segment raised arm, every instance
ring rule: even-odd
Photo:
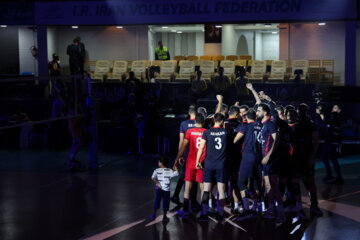
[[[250,83],[247,83],[246,86],[252,93],[256,101],[256,104],[260,104],[261,102],[260,98],[258,94],[253,87],[254,86]]]
[[[221,95],[216,95],[216,97],[218,101],[218,103],[217,108],[215,113],[219,113],[221,110],[222,105],[223,101],[223,96]]]

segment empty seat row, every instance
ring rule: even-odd
[[[318,78],[321,75],[328,75],[328,79],[332,82],[334,75],[334,60],[323,60],[321,64],[319,60],[294,60],[290,62],[289,60],[239,60],[226,60],[220,61],[218,66],[214,60],[201,60],[197,61],[185,60],[175,61],[177,60],[166,60],[168,61],[155,60],[151,62],[147,60],[130,61],[120,60],[111,61],[107,60],[99,60],[88,63],[88,69],[91,73],[91,65],[93,68],[93,72],[91,76],[94,79],[121,79],[124,74],[130,71],[134,72],[136,77],[143,80],[152,78],[159,79],[169,79],[174,78],[190,80],[197,70],[202,71],[202,79],[208,80],[218,71],[218,67],[222,67],[224,71],[224,75],[233,81],[235,77],[235,70],[240,67],[248,70],[246,74],[249,80],[258,80],[263,81],[265,77],[269,80],[278,80],[283,81],[286,79],[293,79],[298,75],[300,79],[305,81],[315,74]],[[149,69],[154,68],[155,74],[151,75]],[[327,69],[330,65],[331,69]]]

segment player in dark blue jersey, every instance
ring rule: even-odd
[[[180,123],[179,142],[178,151],[180,151],[181,147],[183,144],[185,136],[187,130],[195,127],[196,108],[194,105],[190,105],[189,108],[188,113],[190,117],[191,118]],[[179,199],[179,195],[182,188],[184,184],[185,172],[185,167],[183,167],[183,169],[177,183],[176,188],[171,199],[172,202],[178,205],[182,205]],[[183,156],[180,160],[180,165],[184,165],[188,154],[189,149],[187,148]],[[192,192],[192,201],[194,197],[196,201],[196,194]],[[192,203],[196,205],[195,201]]]
[[[241,159],[242,155],[241,156],[242,141],[240,141],[235,144],[233,141],[236,135],[236,130],[242,123],[238,120],[239,114],[239,107],[234,105],[235,106],[231,106],[228,112],[229,116],[224,122],[224,128],[228,131],[227,158],[225,165],[226,171],[227,171],[228,181],[226,192],[227,196],[230,200],[232,207],[232,213],[239,213],[239,206],[240,194],[239,189],[237,184],[238,178],[238,173],[240,166]]]
[[[262,150],[262,162],[261,160],[263,174],[264,178],[265,188],[268,194],[268,202],[269,204],[267,217],[274,217],[274,201],[275,199],[278,205],[277,207],[278,219],[281,223],[285,221],[285,217],[283,209],[282,196],[278,186],[278,174],[271,170],[273,162],[272,156],[275,148],[275,142],[277,138],[277,128],[275,122],[271,118],[269,105],[264,103],[258,104],[257,113],[257,119],[261,120],[262,126],[261,132]]]
[[[254,189],[253,210],[256,210],[257,204],[257,197],[255,193],[259,194],[259,189],[257,185],[255,185],[253,180],[258,177],[258,167],[257,169],[258,164],[261,160],[261,143],[259,140],[258,136],[261,132],[261,126],[255,121],[256,117],[256,113],[254,109],[250,108],[247,112],[246,117],[246,123],[239,126],[236,130],[237,134],[234,140],[234,144],[241,139],[244,139],[243,148],[242,150],[243,154],[239,174],[239,186],[241,195],[243,202],[244,212],[239,216],[241,217],[249,215],[251,212],[249,208],[249,188],[248,190],[249,182],[250,179],[250,184]]]
[[[216,217],[218,221],[223,221],[223,214],[225,203],[225,191],[226,173],[224,168],[224,164],[226,159],[227,137],[228,134],[225,128],[220,127],[223,125],[225,119],[224,115],[220,113],[216,113],[214,116],[214,127],[204,132],[202,138],[198,152],[197,157],[197,169],[204,169],[203,174],[204,189],[204,193],[202,199],[202,207],[203,211],[199,219],[200,221],[204,221],[208,220],[207,213],[208,215],[208,203],[210,195],[212,181],[217,181],[217,188],[219,193],[218,206],[218,213]],[[200,162],[200,158],[206,145],[206,157],[204,163],[204,167]]]

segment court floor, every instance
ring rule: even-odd
[[[161,216],[154,221],[150,221],[154,199],[154,185],[149,178],[157,165],[155,160],[149,156],[131,156],[100,153],[99,159],[100,169],[95,174],[88,171],[70,173],[64,163],[67,156],[67,151],[33,150],[22,151],[8,150],[0,150],[0,239],[107,239],[111,240],[120,239],[257,239],[314,239],[318,240],[343,239],[360,239],[360,156],[351,156],[341,159],[345,185],[327,185],[320,182],[325,173],[321,163],[317,163],[316,179],[318,184],[319,206],[324,211],[324,216],[305,222],[298,221],[293,215],[287,215],[289,220],[282,226],[276,229],[274,220],[257,217],[238,222],[231,214],[226,213],[226,223],[219,224],[212,220],[207,223],[200,223],[196,219],[199,213],[185,221],[175,215],[176,209],[174,204],[169,205],[172,210],[167,214],[171,221],[165,226],[161,223]],[[309,198],[303,193],[305,212],[309,215]],[[81,151],[78,159],[87,160],[87,153]],[[176,180],[171,186],[174,191]]]

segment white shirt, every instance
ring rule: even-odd
[[[173,170],[169,168],[159,168],[155,169],[151,177],[159,181],[163,191],[170,191],[170,184],[171,178],[173,178],[179,175],[178,172]],[[156,185],[156,189],[158,188]]]

